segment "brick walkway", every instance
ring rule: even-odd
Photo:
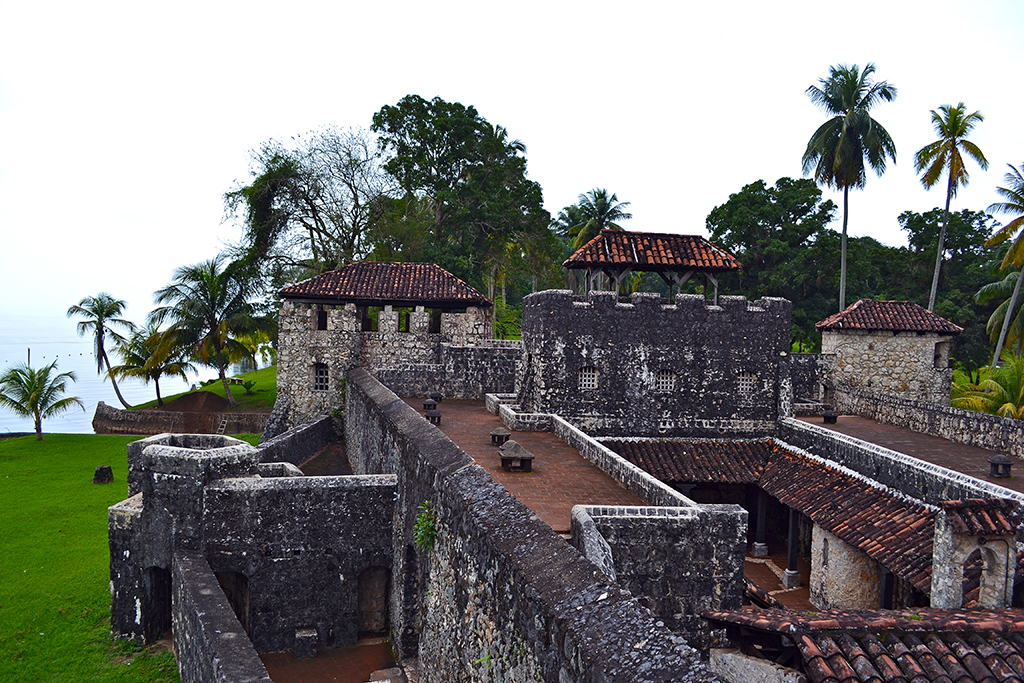
[[[802,417],[798,419],[920,459],[1014,491],[1024,493],[1024,481],[1018,473],[1007,480],[989,477],[990,466],[987,460],[997,453],[988,450],[956,443],[937,437],[917,433],[907,429],[877,422],[856,416],[841,415],[836,425],[825,425],[821,417]],[[1014,469],[1024,469],[1024,463],[1014,464]]]
[[[571,506],[578,504],[603,505],[645,505],[642,500],[627,490],[552,434],[544,432],[513,432],[512,438],[535,455],[532,473],[507,472],[501,469],[497,448],[491,445],[490,432],[503,425],[498,418],[487,411],[484,402],[445,400],[436,407],[442,414],[441,430],[508,490],[558,533],[569,533]],[[418,413],[423,414],[423,399],[405,399]]]

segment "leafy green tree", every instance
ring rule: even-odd
[[[157,325],[150,321],[146,327],[137,330],[126,339],[119,340],[116,344],[117,351],[122,360],[121,364],[110,368],[109,375],[122,379],[130,377],[140,379],[146,384],[153,380],[155,387],[158,407],[163,407],[163,403],[158,380],[166,376],[188,380],[187,372],[194,372],[195,368],[188,360],[185,349],[173,343],[173,339],[167,338],[160,332]]]
[[[812,180],[784,178],[769,188],[762,179],[747,185],[709,213],[706,223],[712,241],[728,250],[740,260],[742,267],[737,273],[720,276],[720,287],[755,299],[764,296],[781,296],[793,301],[793,341],[813,342],[815,336],[814,323],[831,313],[827,300],[832,297],[830,279],[821,276],[830,270],[828,247],[830,232],[827,228],[837,208],[830,200],[822,201],[822,192]]]
[[[166,305],[156,308],[149,314],[148,323],[158,326],[168,321],[170,325],[164,333],[176,345],[186,348],[198,362],[217,369],[228,400],[232,406],[237,405],[227,381],[227,368],[233,360],[248,356],[248,351],[235,337],[266,327],[266,322],[257,316],[249,298],[254,294],[251,281],[238,275],[233,269],[223,267],[224,257],[219,256],[201,263],[179,267],[174,273],[174,282],[155,292],[155,303]]]
[[[42,440],[42,420],[62,413],[76,405],[85,409],[82,401],[77,397],[63,397],[69,382],[75,382],[74,372],[66,372],[53,374],[56,368],[56,361],[48,365],[35,369],[26,364],[18,364],[10,368],[0,375],[0,406],[9,410],[22,417],[31,417],[34,421],[36,440]]]
[[[940,273],[945,246],[944,242],[948,223],[951,199],[955,197],[959,186],[968,184],[969,178],[962,156],[961,151],[974,159],[983,170],[987,170],[988,162],[980,148],[966,139],[976,125],[985,119],[978,110],[967,115],[964,102],[960,102],[957,106],[941,105],[938,110],[931,110],[932,123],[939,139],[919,150],[915,156],[915,170],[921,174],[921,183],[927,190],[937,184],[943,174],[947,173],[947,189],[942,228],[939,234],[934,271],[927,310],[934,310]]]
[[[1008,187],[997,187],[997,193],[1007,201],[994,203],[988,207],[988,211],[999,213],[1014,215],[1013,219],[1001,228],[986,242],[986,246],[994,246],[1002,244],[1014,237],[1001,264],[1002,271],[1011,266],[1024,269],[1024,176],[1019,168],[1009,165],[1011,170],[1004,175],[1004,181]],[[993,357],[993,367],[998,365],[1011,320],[1014,316],[1006,315]],[[1018,277],[1008,305],[1008,311],[1014,311],[1024,277]]]
[[[957,385],[950,403],[953,407],[978,411],[1018,419],[1024,418],[1024,356],[1005,353],[1002,357],[1005,366],[993,369],[988,376],[976,386],[968,385]]]
[[[571,216],[576,222],[567,228],[567,235],[574,237],[573,246],[577,250],[589,242],[603,230],[623,230],[618,221],[631,220],[632,214],[625,211],[631,202],[619,202],[617,195],[601,188],[595,188],[579,196],[575,208],[566,207],[559,216],[565,215],[567,219]]]
[[[830,77],[821,79],[818,86],[812,85],[805,91],[811,101],[831,117],[810,138],[802,158],[803,175],[812,173],[816,182],[843,191],[843,219],[840,262],[839,309],[845,309],[846,295],[848,213],[848,194],[850,188],[862,189],[866,182],[865,161],[879,176],[885,171],[887,160],[896,158],[895,146],[888,132],[870,116],[869,110],[881,101],[891,101],[896,97],[897,89],[886,81],[876,82],[871,78],[876,68],[871,62],[861,71],[857,65],[830,66]]]
[[[436,98],[428,101],[416,95],[407,95],[395,106],[387,105],[374,115],[372,130],[379,134],[382,147],[392,155],[384,165],[405,194],[432,202],[431,238],[426,246],[424,255],[466,280],[481,285],[485,273],[490,273],[493,262],[505,254],[509,243],[518,242],[523,235],[538,233],[547,229],[551,217],[544,209],[541,187],[526,177],[525,147],[519,140],[510,140],[506,130],[483,119],[474,108]]]
[[[94,354],[97,364],[97,375],[107,372],[118,399],[125,408],[131,408],[120,392],[115,377],[108,374],[111,366],[106,349],[106,342],[108,338],[116,342],[124,341],[124,336],[112,328],[119,327],[131,333],[136,328],[133,323],[121,317],[126,306],[126,302],[102,291],[96,297],[86,296],[76,305],[69,307],[67,317],[78,317],[85,318],[77,323],[77,331],[80,337],[88,333],[92,334],[94,343]]]

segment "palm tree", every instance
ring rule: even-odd
[[[1015,303],[1015,307],[1011,312],[1010,305],[1020,275],[1020,271],[1011,271],[999,280],[982,286],[975,295],[975,302],[982,304],[994,299],[1002,302],[991,314],[986,325],[986,330],[989,334],[991,343],[996,343],[1002,332],[1007,314],[1011,316],[1009,326],[1003,340],[1007,346],[1017,343],[1018,347],[1017,354],[1024,352],[1024,315],[1021,315],[1021,307],[1019,301]]]
[[[988,162],[980,148],[966,139],[976,124],[985,120],[979,111],[967,114],[964,102],[960,102],[956,107],[946,104],[931,112],[931,118],[936,133],[940,136],[938,140],[923,147],[915,154],[915,170],[922,174],[921,183],[927,190],[936,185],[943,173],[948,171],[947,192],[943,221],[940,232],[935,266],[928,307],[929,312],[934,309],[944,247],[944,243],[950,212],[951,199],[955,197],[959,186],[967,184],[970,178],[961,155],[961,150],[976,161],[983,171],[988,169]]]
[[[158,408],[163,406],[159,383],[160,378],[166,376],[177,376],[187,381],[187,372],[194,371],[194,367],[186,358],[182,348],[166,342],[155,324],[150,323],[143,329],[137,330],[128,339],[118,341],[116,347],[123,364],[110,368],[109,375],[119,378],[132,377],[140,379],[147,385],[152,379],[155,385]]]
[[[107,355],[105,342],[108,337],[118,343],[125,338],[110,326],[119,326],[130,332],[135,331],[135,324],[121,317],[126,304],[124,300],[117,299],[103,291],[95,297],[87,296],[76,305],[70,307],[67,312],[67,317],[78,316],[85,318],[77,323],[77,331],[80,337],[91,332],[94,340],[94,354],[97,364],[97,374],[101,375],[106,371],[110,377],[117,398],[126,409],[131,407],[122,396],[114,377],[109,375],[111,364]]]
[[[26,364],[17,364],[0,375],[0,406],[8,409],[20,416],[33,418],[37,440],[42,440],[42,420],[64,412],[74,405],[84,408],[82,401],[77,397],[61,397],[67,388],[68,383],[76,380],[72,371],[51,375],[56,366],[55,362],[36,370]]]
[[[616,193],[609,194],[606,189],[596,188],[586,193],[578,196],[578,213],[573,217],[580,221],[576,225],[568,227],[568,234],[576,236],[572,247],[578,249],[594,238],[603,230],[622,230],[621,226],[616,222],[631,219],[633,214],[624,211],[625,207],[629,206],[631,202],[619,202]],[[570,216],[569,206],[563,212]]]
[[[875,71],[875,65],[869,62],[861,73],[857,65],[850,66],[842,65],[830,67],[830,77],[819,80],[820,87],[811,85],[805,92],[815,104],[831,116],[811,137],[802,158],[803,175],[812,173],[816,182],[843,192],[843,223],[841,241],[841,269],[839,299],[839,310],[845,309],[848,212],[848,193],[850,188],[863,189],[866,183],[865,162],[880,176],[885,172],[887,158],[896,159],[895,146],[887,131],[869,115],[869,110],[881,101],[892,101],[896,97],[897,89],[885,81],[875,82],[871,77]]]
[[[207,261],[178,268],[174,274],[175,281],[155,293],[155,303],[167,305],[156,308],[148,316],[148,322],[158,326],[168,320],[171,324],[164,334],[175,343],[189,350],[200,363],[217,369],[228,400],[232,406],[237,405],[227,382],[227,368],[232,360],[247,355],[247,351],[233,336],[256,330],[260,325],[248,300],[251,293],[251,285],[229,268],[222,269],[223,255]]]
[[[978,411],[1018,419],[1024,418],[1024,357],[1017,355],[1003,354],[1004,366],[993,370],[987,379],[983,380],[976,388],[970,385],[964,386],[950,402],[953,407]]]
[[[997,187],[997,193],[1007,201],[994,203],[988,207],[987,211],[997,213],[1016,214],[1015,218],[998,230],[985,244],[989,247],[1004,243],[1016,233],[1014,240],[1007,251],[1000,267],[1004,271],[1008,266],[1021,267],[1024,273],[1024,177],[1020,169],[1008,164],[1011,170],[1004,175],[1004,181],[1008,187]],[[998,366],[1011,319],[1015,317],[1006,315],[993,358],[993,367]],[[1014,310],[1024,277],[1018,276],[1008,307],[1009,312]]]

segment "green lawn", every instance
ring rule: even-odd
[[[268,412],[273,408],[277,395],[276,365],[240,375],[243,380],[253,380],[257,382],[252,388],[254,394],[248,395],[242,385],[232,385],[231,389],[232,393],[239,405],[232,411],[243,412]],[[211,392],[225,398],[224,386],[219,380],[200,389]],[[136,409],[153,408],[157,405],[154,399],[153,401],[135,406]],[[184,394],[176,394],[162,399],[166,403]]]
[[[96,435],[46,435],[40,443],[30,436],[0,441],[0,623],[0,681],[178,681],[178,677],[172,654],[140,651],[111,639],[109,628],[109,554],[107,540],[107,507],[127,497],[126,444],[140,437]],[[93,485],[92,478],[97,465],[112,465],[116,482],[110,485]]]

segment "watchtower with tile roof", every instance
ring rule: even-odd
[[[964,329],[910,301],[880,301],[862,299],[844,310],[816,324],[816,328],[822,333],[822,354],[834,354],[835,364],[832,380],[835,384],[948,406],[952,373],[949,361],[952,339]]]

